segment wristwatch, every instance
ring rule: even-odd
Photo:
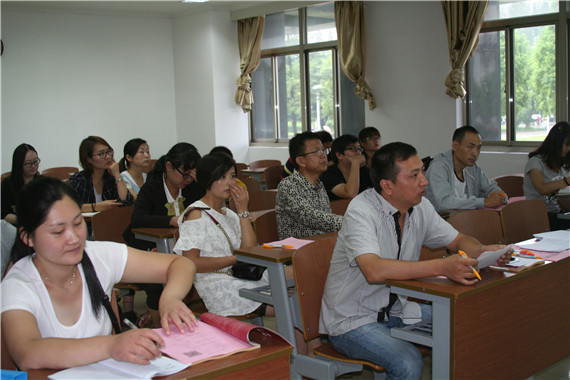
[[[250,214],[249,211],[244,211],[240,213],[237,213],[237,215],[241,218],[248,218]]]
[[[124,181],[123,177],[121,176],[117,179],[116,180],[116,184],[117,184],[122,181]]]

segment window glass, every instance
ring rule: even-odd
[[[324,4],[308,7],[306,12],[307,24],[307,43],[314,43],[337,40],[336,27],[334,17],[334,3],[326,3]]]
[[[267,15],[265,18],[265,27],[262,40],[262,49],[269,49],[299,45],[300,43],[299,20],[298,10],[293,10],[284,12]]]
[[[302,131],[301,97],[300,74],[300,56],[296,54],[277,57],[278,95],[279,125],[279,138],[283,139],[287,139]]]
[[[515,133],[513,139],[520,141],[543,141],[551,127],[555,124],[556,102],[555,34],[555,29],[553,25],[514,29],[514,111]]]
[[[558,0],[495,0],[489,2],[484,21],[530,16],[558,12],[559,8],[558,7],[559,3]]]
[[[325,50],[321,51],[309,52],[308,56],[309,74],[310,124],[311,131],[316,131],[325,130],[335,137],[335,107],[333,67],[333,50]]]
[[[274,125],[273,90],[273,82],[271,58],[262,58],[258,67],[252,74],[252,81],[251,86],[254,97],[254,102],[252,110],[252,124],[255,126],[252,129],[252,136],[254,140],[259,139],[275,139]]]
[[[480,33],[478,46],[469,62],[469,97],[470,124],[480,131],[483,140],[506,140],[506,112],[505,89],[505,31],[495,32]]]

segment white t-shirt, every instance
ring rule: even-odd
[[[2,283],[2,303],[1,312],[12,310],[24,310],[33,314],[36,318],[40,332],[43,338],[51,337],[68,338],[82,338],[106,335],[111,335],[112,325],[105,308],[101,307],[98,320],[94,315],[83,271],[82,264],[78,265],[81,274],[83,295],[81,315],[74,325],[68,326],[61,324],[57,318],[48,292],[38,271],[32,261],[32,256],[27,256],[16,263],[9,271]],[[110,242],[95,242],[87,241],[85,249],[91,260],[103,289],[108,296],[112,296],[112,288],[122,277],[127,259],[127,245]]]
[[[455,196],[459,198],[463,198],[466,199],[467,195],[465,191],[466,187],[466,182],[464,181],[459,180],[459,179],[455,174],[454,178]]]

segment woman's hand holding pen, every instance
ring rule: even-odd
[[[113,339],[110,348],[110,357],[119,361],[125,361],[144,365],[149,364],[151,360],[161,356],[160,348],[166,344],[161,336],[151,329],[137,329],[131,330],[112,336]]]

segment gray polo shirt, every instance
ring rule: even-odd
[[[322,301],[320,324],[320,332],[334,336],[343,334],[363,325],[377,321],[378,312],[388,305],[390,289],[384,284],[369,284],[354,259],[363,254],[371,253],[385,259],[397,259],[398,245],[393,215],[397,210],[373,189],[367,189],[352,200],[345,214],[331,261]],[[416,205],[411,214],[407,213],[402,235],[402,245],[399,260],[418,261],[422,245],[434,248],[448,245],[457,237],[458,232],[440,217],[427,199],[423,198],[420,204]],[[399,301],[393,306],[391,314],[402,318],[406,324],[419,322],[421,315],[419,305],[407,301],[405,297],[400,297]]]

